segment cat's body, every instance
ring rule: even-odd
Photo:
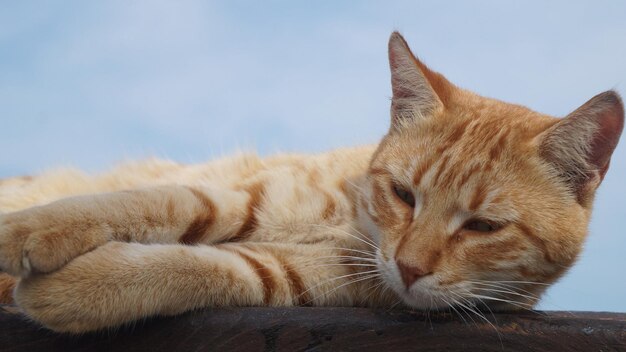
[[[319,155],[286,155],[263,159],[251,154],[234,157],[198,165],[182,165],[156,160],[128,165],[98,176],[88,176],[76,170],[62,170],[26,180],[22,178],[5,180],[0,186],[0,211],[7,213],[74,195],[92,194],[135,189],[139,191],[105,194],[110,198],[98,205],[97,211],[88,209],[94,202],[94,196],[70,198],[54,204],[57,209],[43,228],[31,231],[47,232],[40,237],[51,238],[44,243],[25,244],[31,252],[42,251],[39,266],[45,266],[44,272],[61,266],[75,255],[87,251],[112,239],[144,243],[177,244],[159,249],[156,267],[181,260],[180,266],[172,269],[183,274],[179,279],[165,269],[154,272],[156,278],[144,278],[140,280],[152,283],[157,277],[178,282],[169,294],[179,295],[185,304],[169,313],[180,312],[205,305],[207,301],[197,296],[207,294],[190,281],[204,276],[202,286],[217,279],[211,275],[198,275],[198,270],[210,271],[211,251],[207,249],[208,262],[197,268],[184,262],[184,256],[193,256],[199,249],[181,245],[214,245],[230,259],[234,271],[248,275],[253,287],[247,288],[257,297],[247,297],[246,292],[224,293],[223,304],[246,305],[378,305],[392,302],[380,299],[380,292],[373,296],[375,280],[362,281],[333,292],[335,277],[371,270],[369,262],[358,262],[361,252],[373,252],[368,238],[361,239],[357,212],[358,186],[362,181],[375,146],[339,150]],[[77,308],[66,317],[74,322],[92,301],[73,285],[66,285],[57,298],[50,292],[36,299],[39,305],[61,299],[69,307],[60,307],[54,302],[55,309]],[[125,250],[113,243],[112,252],[94,261],[97,272],[67,274],[72,280],[82,276],[104,275],[93,281],[112,280],[117,282],[135,275],[125,270],[117,277],[105,267],[123,258],[115,256]],[[106,227],[125,227],[109,231],[108,238],[98,238],[98,244],[62,243],[70,232],[82,237],[91,235],[79,224],[87,220],[102,234],[101,224]],[[64,253],[59,247],[76,248],[76,253],[66,258],[50,256],[50,252]],[[136,298],[126,297],[128,304],[140,306],[140,301],[148,292],[140,292]],[[162,307],[151,311],[137,310],[133,318],[161,312]],[[20,221],[18,226],[38,226],[36,219],[31,218]],[[125,204],[123,219],[119,219],[121,204]],[[129,319],[125,317],[107,324],[118,324]],[[140,252],[141,248],[129,245],[128,250]],[[147,269],[141,265],[137,274]],[[250,272],[250,265],[260,272]],[[6,222],[3,230],[12,229]],[[76,304],[84,299],[89,300],[83,304]],[[42,215],[30,215],[41,219]],[[228,286],[237,286],[229,281]]]
[[[392,103],[392,129],[378,146],[344,149],[318,155],[285,155],[262,159],[249,154],[198,165],[182,165],[156,160],[124,166],[100,176],[88,176],[76,171],[57,171],[35,177],[0,180],[0,267],[8,273],[22,278],[15,291],[15,300],[32,318],[55,330],[77,332],[111,327],[148,316],[175,314],[196,308],[220,305],[340,305],[391,306],[399,302],[422,309],[456,306],[470,311],[483,304],[496,309],[532,308],[547,285],[555,281],[574,262],[586,235],[594,192],[605,174],[623,125],[623,108],[616,92],[601,93],[562,121],[518,106],[480,97],[458,88],[414,58],[400,35],[392,34],[389,47],[394,96]],[[0,273],[0,290],[9,291],[14,280]]]

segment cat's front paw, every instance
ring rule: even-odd
[[[86,216],[72,207],[66,207],[61,204],[53,203],[45,206],[36,207],[13,213],[0,215],[0,269],[14,276],[26,277],[33,273],[46,273],[54,271],[60,268],[76,257],[108,241],[108,230],[106,225]]]
[[[88,318],[94,309],[99,309],[88,302],[90,292],[84,292],[69,284],[64,275],[55,275],[64,269],[55,272],[50,274],[36,275],[20,281],[15,290],[15,302],[29,318],[51,330],[66,333],[80,333],[97,329],[99,327],[91,325]]]
[[[133,283],[132,275],[125,275],[134,271],[127,271],[128,264],[114,259],[127,247],[133,247],[117,242],[111,242],[77,258],[53,273],[35,275],[19,280],[14,291],[14,301],[29,318],[54,331],[65,333],[82,333],[120,325],[144,317],[140,313],[144,308],[131,299],[133,291],[132,287]],[[158,301],[151,302],[145,306],[157,305]],[[137,249],[133,253],[138,254]]]

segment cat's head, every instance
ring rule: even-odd
[[[623,127],[624,109],[618,94],[610,91],[597,95],[565,118],[559,119],[532,111],[524,107],[482,97],[454,86],[441,75],[430,70],[413,55],[402,37],[395,32],[390,38],[389,49],[393,95],[391,107],[392,125],[372,159],[368,175],[364,215],[379,243],[378,264],[386,282],[409,305],[420,308],[444,307],[450,304],[467,305],[486,304],[493,308],[528,308],[533,306],[542,292],[571,266],[579,254],[587,232],[594,195],[606,172]]]

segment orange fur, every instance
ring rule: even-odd
[[[318,155],[283,155],[262,159],[249,153],[193,166],[154,160],[122,166],[106,174],[91,176],[75,170],[58,170],[31,177],[0,181],[0,269],[20,279],[13,297],[29,316],[50,329],[75,333],[111,327],[152,315],[170,315],[205,306],[284,305],[335,305],[390,306],[400,298],[405,305],[426,309],[457,305],[466,309],[485,305],[491,309],[531,308],[546,288],[574,263],[586,236],[594,193],[604,176],[623,127],[623,106],[616,92],[602,93],[562,120],[518,106],[482,97],[457,87],[416,59],[399,33],[393,33],[389,43],[393,98],[391,106],[392,127],[379,145],[338,150]],[[7,302],[17,281],[0,272],[0,301]]]

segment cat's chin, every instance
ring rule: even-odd
[[[439,295],[421,291],[419,290],[413,289],[409,291],[404,290],[401,292],[397,292],[400,297],[404,302],[409,307],[421,310],[437,310],[443,308],[449,307],[449,304]]]
[[[448,298],[442,293],[432,289],[424,285],[415,285],[408,290],[402,285],[397,283],[392,285],[392,288],[403,301],[409,307],[421,310],[436,310],[449,307],[449,302],[453,301],[452,299]]]

